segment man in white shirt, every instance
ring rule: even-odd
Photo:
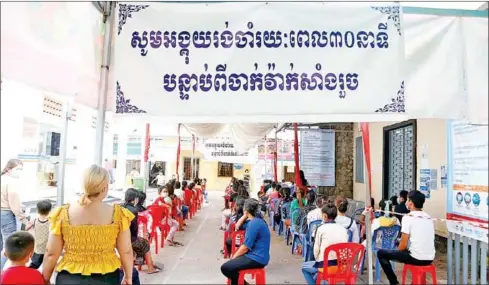
[[[315,280],[319,268],[337,265],[337,260],[336,253],[331,252],[328,257],[327,263],[324,263],[324,255],[325,249],[331,245],[348,242],[348,234],[346,229],[341,225],[334,222],[337,216],[337,209],[333,202],[328,202],[322,207],[323,219],[323,224],[317,228],[313,251],[314,255],[316,261],[303,262],[301,269],[307,284],[316,284]]]
[[[394,261],[417,266],[423,266],[430,265],[433,261],[435,257],[435,246],[434,244],[435,234],[433,222],[428,214],[422,211],[425,200],[425,196],[420,191],[414,190],[409,193],[406,205],[410,211],[409,215],[403,217],[401,231],[402,235],[398,250],[379,250],[377,254],[380,264],[389,281],[390,284],[399,284],[398,280],[391,266],[390,261]],[[409,242],[410,244],[408,249]]]

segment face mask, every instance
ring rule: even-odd
[[[168,197],[168,193],[164,193],[161,195],[165,198]]]
[[[9,172],[11,177],[15,178],[19,178],[21,174],[22,170],[20,169],[14,169]]]
[[[397,203],[400,204],[402,203],[401,198],[397,198]]]

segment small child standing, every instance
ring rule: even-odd
[[[35,241],[33,236],[29,233],[25,231],[20,231],[12,234],[6,239],[5,245],[5,255],[11,261],[11,266],[1,274],[0,284],[4,285],[17,284],[46,284],[40,272],[35,269],[29,268],[25,266],[33,254]]]
[[[40,201],[37,205],[38,218],[35,219],[30,228],[26,228],[26,230],[34,229],[35,244],[34,253],[31,259],[31,263],[29,267],[34,269],[38,269],[41,265],[43,263],[44,253],[46,249],[49,233],[49,224],[48,217],[52,208],[52,203],[48,200],[43,200],[45,201]]]

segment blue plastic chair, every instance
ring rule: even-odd
[[[286,230],[284,237],[286,241],[286,245],[289,245],[290,237],[291,237],[293,233],[297,231],[296,226],[292,218],[291,219],[291,225],[288,229],[287,227]],[[293,215],[298,215],[300,209],[298,208],[291,212],[291,217],[295,216]],[[283,222],[285,223],[285,219]]]
[[[291,252],[293,255],[295,251],[297,246],[299,243],[303,246],[303,250],[302,251],[304,256],[304,250],[305,238],[307,234],[302,233],[302,229],[305,223],[306,225],[307,221],[307,215],[304,215],[301,219],[299,229],[294,229],[296,230],[292,232],[292,245]],[[287,246],[289,242],[289,238],[287,238]]]
[[[305,239],[305,243],[303,246],[303,251],[304,261],[313,261],[314,259],[313,250],[314,242],[314,238],[311,236],[322,223],[324,221],[320,220],[315,220],[317,221],[312,221],[308,226],[308,230]]]
[[[281,205],[281,210],[280,208],[281,214],[281,219],[279,224],[279,228],[277,232],[277,233],[279,236],[283,234],[284,232],[285,221],[286,219],[290,219],[291,216],[290,211],[291,202],[286,202]]]
[[[353,236],[353,232],[349,229],[347,230],[348,236],[348,242],[352,242]]]
[[[396,244],[401,228],[399,225],[395,225],[391,227],[381,227],[374,231],[372,238],[372,254],[376,257],[375,272],[376,281],[380,281],[380,263],[378,257],[377,259],[377,254],[378,250],[383,249],[391,250],[396,249]],[[364,268],[365,256],[361,264],[361,275],[364,271]],[[394,270],[394,262],[391,263]],[[378,239],[381,242],[377,242]]]
[[[273,216],[274,216],[274,212],[277,210],[280,199],[276,198],[272,199],[268,205],[268,209],[270,225],[272,225],[272,228],[274,232],[275,230],[275,224]],[[273,211],[272,209],[273,207]]]

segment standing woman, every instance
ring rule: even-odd
[[[227,278],[231,280],[231,285],[238,285],[239,274],[240,270],[263,268],[268,265],[270,258],[270,231],[267,224],[259,215],[260,210],[259,203],[256,199],[250,198],[245,201],[244,208],[244,216],[238,221],[237,225],[241,224],[246,220],[248,220],[245,233],[245,238],[243,243],[229,261],[228,261],[221,266],[221,271]]]
[[[132,284],[133,261],[133,252],[131,243],[130,226],[131,222],[135,217],[130,211],[116,204],[112,206],[102,202],[108,195],[109,177],[108,171],[98,165],[93,165],[84,172],[83,187],[84,193],[78,203],[64,205],[56,209],[50,216],[50,234],[48,242],[42,272],[45,281],[48,285],[55,268],[58,273],[56,277],[56,284],[121,284],[120,275],[121,264],[124,273],[122,284]],[[60,254],[65,251],[59,263]]]
[[[22,171],[23,165],[21,161],[17,159],[10,159],[1,173],[1,217],[0,223],[1,227],[1,235],[2,239],[0,269],[1,271],[7,260],[4,254],[3,247],[8,236],[17,231],[17,218],[21,223],[28,224],[28,221],[21,207],[20,199],[18,194],[19,188],[19,178]]]

